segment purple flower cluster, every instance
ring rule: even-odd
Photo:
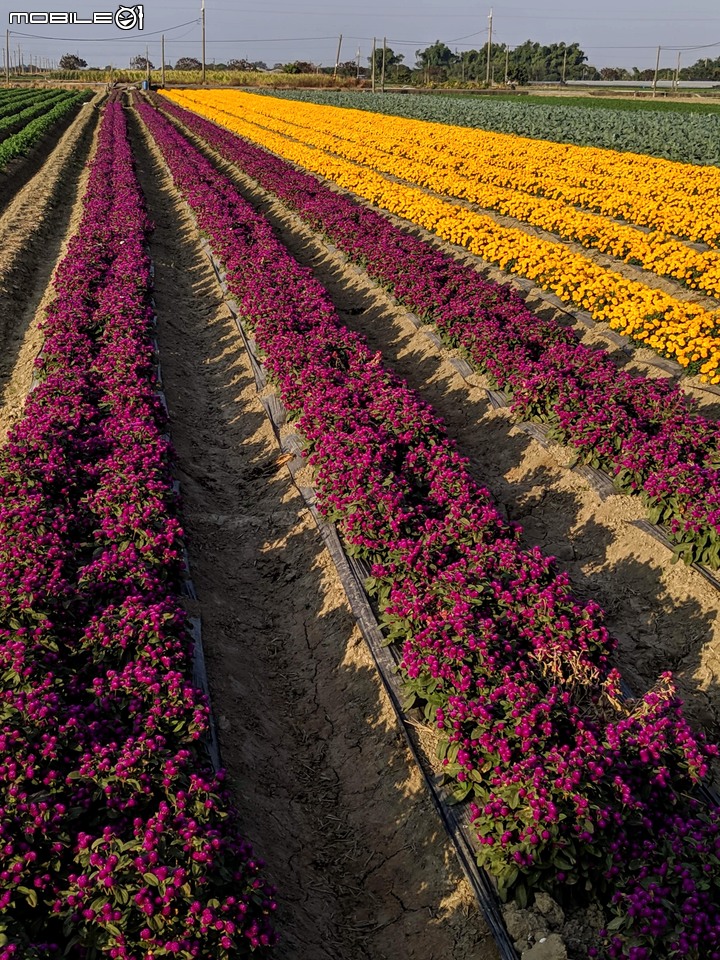
[[[82,220],[56,273],[55,298],[47,316],[38,383],[0,455],[0,675],[0,956],[3,960],[108,957],[143,960],[161,956],[231,958],[274,943],[269,918],[276,904],[243,837],[221,779],[209,767],[202,741],[208,729],[208,705],[190,682],[192,650],[179,597],[183,557],[162,407],[157,392],[152,341],[151,267],[145,243],[150,226],[134,171],[122,105],[112,100],[106,107],[88,183]]]
[[[620,372],[607,352],[582,345],[574,331],[550,319],[537,318],[510,288],[484,280],[476,271],[394,226],[388,219],[328,187],[279,158],[159,96],[155,102],[278,197],[393,294],[396,299],[427,320],[435,323],[446,342],[462,351],[469,361],[510,397],[516,417],[550,424],[554,439],[573,447],[578,461],[607,470],[622,491],[641,495],[653,523],[664,523],[680,557],[719,569],[720,561],[720,426],[695,413],[695,405],[675,383]]]
[[[718,751],[692,736],[668,675],[643,700],[622,703],[619,676],[607,664],[613,648],[597,605],[574,599],[568,581],[539,550],[521,551],[513,528],[501,519],[485,490],[476,485],[433,410],[377,363],[363,338],[342,328],[329,299],[309,270],[301,268],[235,188],[153,107],[139,100],[136,108],[164,156],[175,182],[226,268],[228,285],[264,356],[264,363],[309,445],[320,509],[338,525],[348,550],[369,564],[368,590],[376,597],[388,639],[400,643],[408,694],[445,735],[444,766],[458,798],[470,798],[479,840],[479,861],[494,874],[504,894],[514,890],[521,899],[533,888],[598,890],[615,916],[606,938],[606,955],[641,959],[657,955],[720,958],[720,910],[716,893],[720,879],[720,809],[702,809],[689,795],[707,773],[708,758]]]

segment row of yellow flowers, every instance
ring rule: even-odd
[[[433,166],[438,166],[475,180],[550,199],[694,241],[720,246],[720,170],[712,167],[683,164],[642,155],[551,142],[510,135],[308,103],[258,97],[245,107],[257,114],[316,129],[321,129],[357,141],[383,134],[394,146],[393,152]]]
[[[278,133],[298,139],[307,144],[444,195],[462,199],[553,233],[564,239],[641,266],[659,276],[670,278],[711,296],[720,296],[720,251],[701,252],[663,233],[647,233],[603,216],[578,209],[559,200],[531,196],[516,189],[488,183],[486,171],[478,169],[474,175],[456,171],[452,162],[419,144],[394,136],[392,125],[374,124],[375,115],[371,113],[369,121],[337,124],[338,109],[300,103],[290,103],[292,120],[286,118],[288,102],[254,98],[254,110],[243,109],[245,119]],[[720,219],[714,229],[720,232]],[[423,124],[415,122],[421,133]]]
[[[254,142],[394,214],[419,225],[489,261],[533,280],[537,285],[557,294],[563,301],[588,310],[592,316],[686,366],[700,361],[703,379],[720,384],[720,337],[717,332],[718,315],[605,269],[561,243],[534,237],[519,229],[500,226],[491,217],[427,194],[420,188],[395,182],[368,168],[288,138],[244,119],[254,97],[233,91],[169,91],[166,96]]]

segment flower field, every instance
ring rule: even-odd
[[[556,437],[572,447],[582,462],[606,468],[623,490],[638,492],[647,504],[653,521],[666,523],[682,557],[720,567],[720,528],[714,518],[720,487],[712,456],[718,445],[718,425],[699,416],[676,384],[620,374],[612,360],[598,351],[585,348],[567,328],[536,317],[505,289],[482,281],[474,270],[465,268],[401,232],[382,217],[316,183],[312,178],[184,110],[179,116],[231,160],[300,213],[413,310],[436,323],[450,344],[461,347],[472,362],[510,395],[517,416],[552,424]]]
[[[718,165],[718,134],[720,122],[716,105],[710,103],[647,101],[631,99],[615,100],[611,107],[601,99],[533,96],[527,100],[510,97],[425,96],[417,97],[391,93],[373,94],[368,91],[272,90],[272,96],[313,103],[344,107],[443,124],[518,135],[528,138],[648,155],[689,164]]]
[[[393,213],[422,226],[513,273],[527,277],[571,305],[588,310],[590,315],[687,367],[698,370],[707,381],[720,384],[720,338],[717,334],[717,312],[623,275],[564,245],[499,223],[480,212],[457,205],[418,186],[431,184],[462,196],[462,176],[435,172],[435,152],[421,146],[422,162],[396,156],[396,145],[412,122],[359,113],[356,142],[350,139],[342,109],[289,102],[237,92],[182,91],[168,94],[176,102],[189,106],[257,143]],[[503,175],[511,188],[509,203],[485,195],[485,187],[471,190],[471,198],[535,225],[551,227],[561,223],[567,239],[575,239],[578,231],[587,242],[649,266],[659,261],[658,273],[690,279],[698,272],[699,254],[663,237],[654,245],[646,236],[586,215],[581,226],[573,228],[573,222],[584,218],[574,210],[558,218],[558,206],[549,214],[547,201],[516,196],[511,173]],[[700,270],[705,287],[716,292],[714,253]],[[484,135],[456,129],[452,135],[467,142],[465,158]],[[577,148],[578,160],[591,169],[596,151]],[[374,130],[386,128],[385,150],[373,150]],[[633,216],[640,225],[647,221],[641,209],[654,204],[638,202]],[[343,136],[322,132],[327,124],[342,125]],[[703,168],[696,168],[695,177],[714,180]],[[422,140],[424,124],[416,123],[414,137]],[[504,151],[515,154],[515,141],[510,137]],[[551,144],[545,162],[552,170],[553,152]],[[699,227],[684,226],[686,231],[702,230],[702,219]],[[597,183],[603,181],[602,158]],[[435,129],[429,127],[426,138],[431,139]],[[663,180],[662,172],[657,175],[658,189]],[[591,188],[588,203],[594,205]]]
[[[308,442],[322,511],[338,523],[348,548],[371,564],[370,592],[376,596],[390,640],[403,644],[403,668],[413,695],[440,730],[447,731],[445,770],[456,782],[457,799],[471,797],[480,840],[480,861],[490,869],[505,894],[513,890],[523,903],[532,889],[581,882],[588,890],[611,883],[615,915],[606,937],[607,956],[649,957],[656,950],[688,956],[700,942],[720,944],[718,924],[703,866],[720,839],[719,815],[681,797],[706,770],[705,750],[683,722],[669,677],[662,678],[659,688],[634,706],[620,706],[619,677],[608,667],[613,644],[594,605],[581,606],[539,553],[524,554],[482,490],[473,485],[437,418],[377,364],[365,345],[336,322],[330,304],[285,254],[268,227],[172,125],[148,105],[137,108],[164,155],[176,181],[226,268],[229,286],[264,355],[288,409],[299,414],[298,427]],[[698,907],[702,928],[677,929],[686,892]],[[677,888],[663,863],[679,856],[687,886]],[[654,906],[662,898],[680,908],[661,917]],[[645,865],[639,877],[626,868],[640,856]],[[589,713],[578,705],[588,699],[597,705]],[[653,846],[659,857],[654,864],[648,854]]]
[[[249,775],[227,777],[209,763],[210,704],[193,682],[194,647],[183,593],[186,533],[174,476],[201,498],[197,522],[225,531],[232,518],[209,507],[221,480],[204,461],[202,420],[214,409],[228,432],[240,419],[237,381],[198,409],[189,458],[173,450],[174,405],[163,400],[158,348],[186,356],[177,389],[199,369],[221,377],[232,353],[227,334],[211,358],[195,357],[172,320],[177,251],[208,243],[302,452],[318,509],[338,529],[345,551],[370,571],[365,585],[387,644],[396,651],[408,709],[425,718],[448,794],[468,811],[477,863],[489,873],[501,899],[529,909],[540,891],[572,909],[601,911],[602,923],[571,957],[720,959],[720,808],[708,791],[720,750],[686,714],[669,668],[631,696],[617,665],[618,643],[599,604],[506,516],[438,411],[341,317],[336,295],[290,252],[246,178],[340,252],[395,300],[435,328],[508,402],[514,420],[544,423],[577,461],[603,469],[668,532],[678,558],[720,569],[719,429],[676,382],[621,370],[608,352],[584,344],[572,327],[534,315],[520,296],[391,221],[389,210],[540,282],[713,382],[720,382],[720,354],[713,310],[616,273],[564,245],[572,241],[713,294],[716,252],[689,245],[712,242],[713,168],[687,168],[673,181],[671,163],[644,158],[643,184],[620,207],[619,186],[634,161],[596,149],[568,148],[555,195],[543,181],[556,145],[392,118],[386,126],[353,112],[339,128],[335,109],[225,91],[190,91],[108,100],[100,117],[77,219],[54,273],[31,390],[0,451],[0,741],[0,960],[211,958],[304,955],[293,932],[314,903],[318,864],[330,879],[339,866],[361,897],[376,897],[369,915],[322,957],[372,957],[419,949],[436,918],[417,906],[422,925],[376,948],[368,938],[387,925],[388,890],[373,891],[374,857],[356,856],[340,789],[328,810],[322,784],[347,779],[346,760],[361,784],[357,794],[376,820],[410,820],[413,796],[382,751],[369,761],[377,728],[351,757],[342,738],[300,782],[291,756],[321,737],[314,708],[334,727],[360,698],[360,677],[333,663],[341,691],[338,709],[303,703],[301,665],[318,674],[316,631],[328,612],[305,601],[294,669],[282,649],[283,618],[271,605],[297,573],[271,574],[268,608],[242,626],[236,614],[253,599],[230,564],[227,597],[199,590],[199,609],[229,624],[231,644],[246,649],[244,676],[226,687],[231,647],[210,646],[221,700],[221,747],[246,753]],[[453,201],[465,200],[557,234],[552,242],[503,225]],[[187,281],[199,326],[218,294],[192,266]],[[280,461],[248,460],[242,470],[273,498]],[[703,223],[673,204],[651,206],[652,191],[672,190],[706,211]],[[275,682],[289,691],[257,732],[256,703]],[[322,807],[313,842],[296,825],[304,802]],[[284,884],[295,874],[308,884],[293,911],[283,913]],[[320,893],[344,919],[360,911],[320,882]],[[0,118],[27,110],[22,93],[0,94]],[[397,807],[373,807],[376,789],[394,778]],[[256,857],[245,832],[248,821],[276,859]],[[279,847],[263,823],[262,796],[282,830]],[[273,565],[271,532],[252,566]],[[213,577],[212,536],[196,559]],[[236,539],[246,541],[259,521],[242,517]],[[432,889],[430,874],[417,873],[411,884]],[[257,428],[248,427],[244,446],[257,447]],[[292,731],[301,703],[308,720]],[[427,863],[411,840],[412,860]],[[338,848],[322,846],[335,830]]]

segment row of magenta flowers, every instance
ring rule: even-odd
[[[38,383],[0,455],[0,675],[0,959],[49,960],[69,955],[78,958],[237,957],[275,941],[268,919],[275,905],[218,776],[209,767],[202,743],[208,724],[208,705],[190,682],[192,650],[178,593],[184,568],[163,411],[156,389],[152,334],[151,267],[146,247],[149,224],[134,170],[122,106],[112,101],[105,108],[79,226],[56,273],[55,298],[47,316]]]
[[[474,270],[397,227],[385,217],[318,182],[316,178],[169,101],[157,98],[159,105],[273,193],[385,287],[401,303],[435,324],[447,344],[459,348],[473,366],[507,394],[517,418],[549,424],[553,438],[572,447],[578,461],[607,470],[622,491],[641,495],[652,522],[665,525],[680,557],[720,569],[720,425],[697,414],[694,403],[671,381],[634,376],[619,369],[607,352],[582,345],[573,329],[532,314],[519,296],[509,288],[485,280]]]
[[[544,888],[578,897],[591,890],[603,897],[612,916],[601,947],[607,957],[686,956],[720,959],[720,911],[716,894],[720,880],[720,810],[701,806],[691,797],[716,749],[692,737],[668,675],[640,701],[624,705],[619,691],[620,677],[608,664],[614,646],[595,603],[582,604],[573,596],[568,581],[539,550],[521,551],[514,528],[501,520],[486,491],[475,483],[434,412],[376,361],[362,337],[343,329],[326,293],[309,272],[292,260],[267,223],[162,113],[142,99],[136,107],[164,156],[175,181],[227,271],[227,281],[285,403],[307,442],[321,511],[337,523],[348,550],[372,565],[368,587],[376,598],[387,635],[402,646],[402,668],[410,691],[446,738],[445,769],[458,795],[470,798],[479,840],[479,860],[497,879],[502,892],[525,898],[531,889]]]

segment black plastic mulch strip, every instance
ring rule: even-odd
[[[677,362],[667,358],[660,357],[658,356],[646,361],[647,364],[661,369],[675,377],[681,376],[683,372],[683,367]]]
[[[166,416],[169,420],[169,413],[166,396],[162,389],[158,389],[156,392],[156,395],[160,402],[164,410]]]
[[[580,322],[588,329],[592,330],[598,325],[588,312],[584,311],[578,311],[570,315]]]
[[[613,496],[620,496],[621,492],[616,486],[610,476],[604,472],[596,468],[586,465],[577,465],[571,469],[584,479],[593,489],[601,500],[604,501]]]
[[[282,425],[286,422],[286,412],[279,399],[274,393],[268,396],[261,398],[261,402],[268,415],[278,427]]]
[[[494,886],[488,875],[478,867],[472,840],[473,830],[467,804],[457,805],[450,804],[440,777],[427,768],[414,743],[401,699],[401,682],[397,673],[397,658],[384,644],[382,634],[362,584],[364,580],[362,567],[345,554],[335,527],[324,522],[315,507],[311,506],[311,510],[346,591],[353,613],[372,655],[386,691],[392,703],[407,745],[422,775],[435,807],[453,844],[458,860],[488,923],[503,960],[516,960],[517,954],[505,926]]]
[[[251,365],[253,375],[259,392],[267,385],[267,379],[264,369],[257,358],[254,343],[245,333],[239,320],[238,306],[236,301],[227,298],[225,302],[242,336]],[[214,257],[208,249],[205,251],[212,265],[219,283],[223,291],[227,291],[227,286],[224,280],[221,276],[217,268]]]
[[[212,709],[209,685],[207,674],[202,640],[201,619],[193,616],[189,621],[189,632],[193,641],[193,662],[192,681],[194,686],[203,692],[210,707],[209,714],[209,729],[203,741],[211,763],[216,772],[221,768],[221,762],[218,737]]]
[[[508,400],[503,392],[486,388],[486,392],[491,406],[495,409],[501,409],[509,406]]]
[[[470,365],[463,358],[454,358],[454,357],[449,360],[450,365],[466,380],[475,373],[474,372]]]
[[[440,337],[431,330],[427,330],[423,329],[422,332],[424,336],[431,344],[437,348],[443,348],[443,343]]]
[[[712,384],[703,383],[693,384],[693,388],[719,396],[720,396],[720,386]]]
[[[628,338],[611,330],[605,329],[601,334],[604,339],[606,339],[624,352],[629,355],[633,353],[634,349]]]
[[[528,293],[535,289],[535,283],[531,279],[523,278],[519,276],[510,275],[512,284],[518,288]]]

